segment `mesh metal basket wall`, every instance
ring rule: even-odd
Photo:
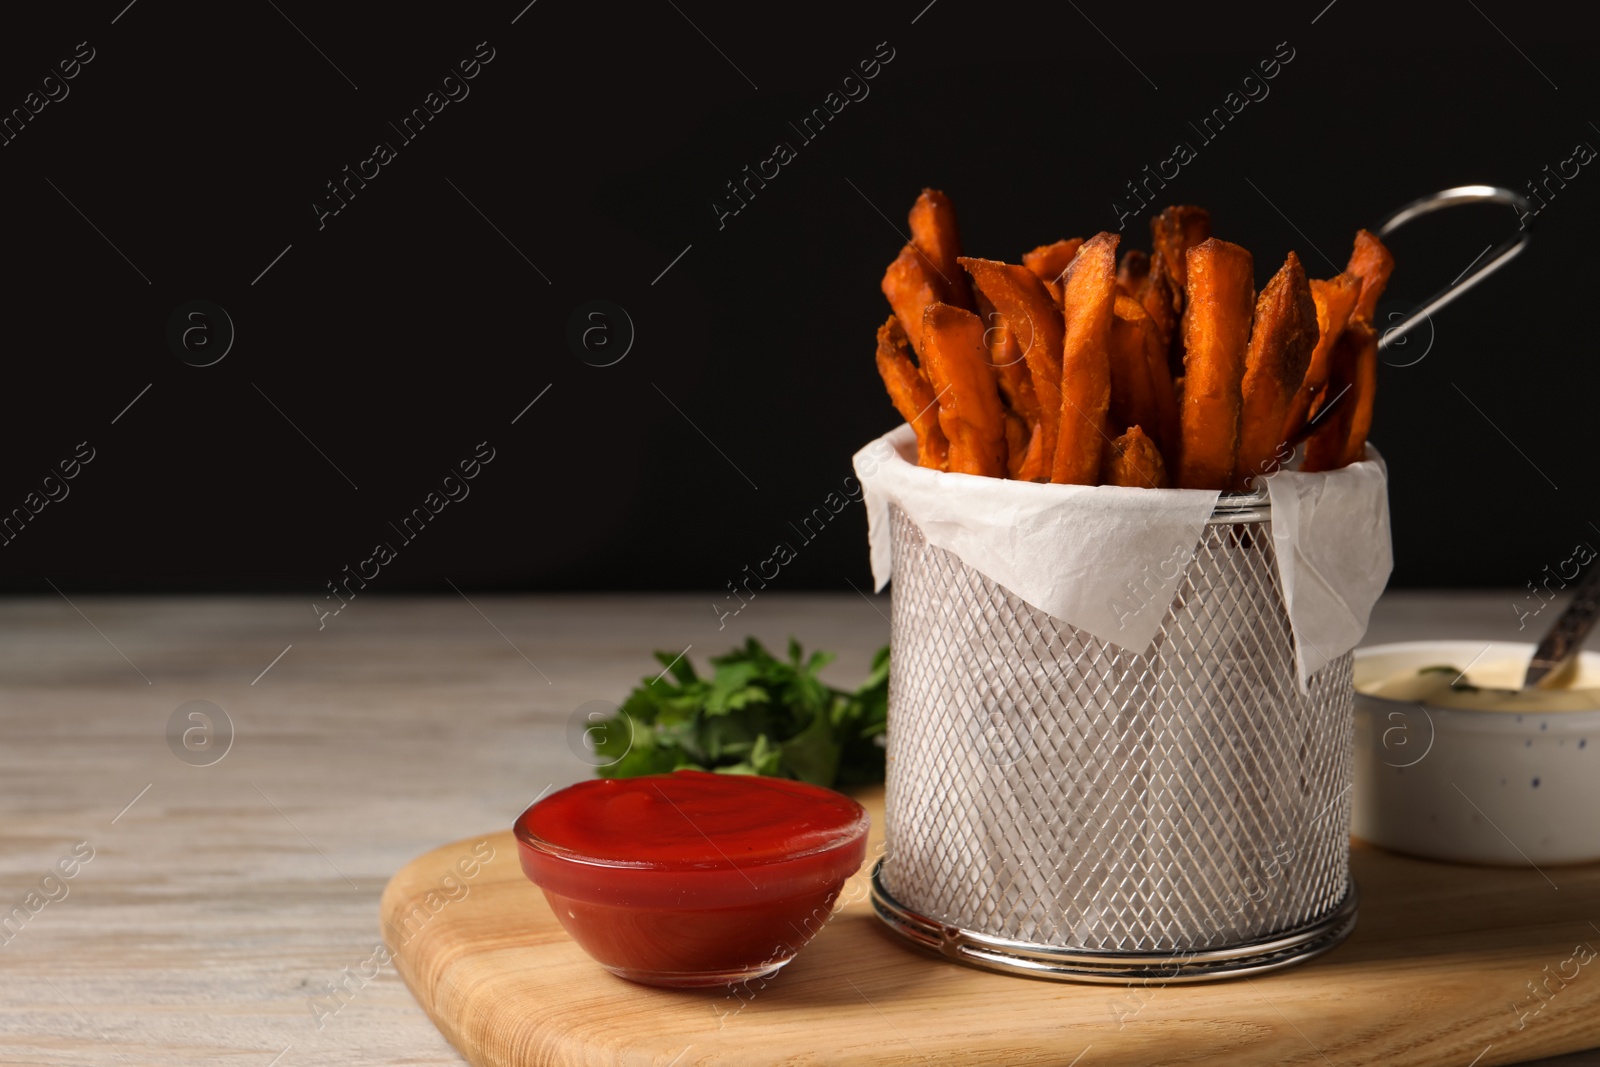
[[[1264,498],[1219,506],[1187,568],[1151,649],[1139,655],[1105,643],[1033,608],[925,539],[903,512],[892,512],[894,561],[885,856],[874,877],[876,910],[901,934],[972,963],[1051,976],[1121,981],[1133,976],[1180,980],[1275,967],[1333,946],[1353,927],[1355,901],[1348,860],[1352,735],[1351,656],[1340,658],[1311,678],[1308,696],[1298,693],[1289,623],[1285,613]]]

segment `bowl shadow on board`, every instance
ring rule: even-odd
[[[787,1010],[827,1007],[880,1005],[915,996],[917,988],[938,977],[939,969],[955,966],[906,946],[869,911],[854,908],[833,917],[791,961],[772,978],[697,990],[662,990],[679,995],[716,1000],[726,998],[735,1007],[743,1001],[742,1011]],[[916,966],[908,966],[904,959],[890,953],[905,953]]]

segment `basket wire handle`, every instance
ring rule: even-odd
[[[1507,204],[1518,215],[1519,230],[1492,250],[1486,249],[1465,272],[1449,285],[1407,313],[1398,324],[1384,329],[1378,344],[1379,351],[1386,349],[1416,326],[1460,296],[1521,253],[1531,239],[1527,221],[1531,206],[1526,198],[1513,190],[1490,185],[1467,185],[1446,189],[1414,201],[1398,209],[1381,222],[1376,229],[1377,237],[1385,237],[1415,218],[1446,208],[1462,204],[1486,202]]]

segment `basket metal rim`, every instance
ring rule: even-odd
[[[1252,482],[1253,488],[1244,492],[1224,492],[1219,495],[1207,524],[1212,525],[1254,523],[1271,521],[1270,496],[1263,480]]]
[[[1325,915],[1303,925],[1259,939],[1222,948],[1190,951],[1110,952],[1047,946],[989,935],[940,922],[908,908],[893,897],[881,882],[882,858],[874,865],[870,880],[874,913],[895,933],[919,947],[955,961],[1003,973],[1054,980],[1109,984],[1150,984],[1187,983],[1232,978],[1273,971],[1299,963],[1326,952],[1343,942],[1355,928],[1360,894],[1353,876],[1347,877],[1346,891],[1340,902]]]

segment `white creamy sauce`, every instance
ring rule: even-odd
[[[1594,671],[1574,672],[1560,684],[1548,689],[1520,690],[1527,663],[1520,660],[1501,660],[1471,666],[1463,676],[1459,666],[1445,662],[1423,669],[1365,681],[1357,686],[1360,691],[1371,696],[1399,701],[1418,702],[1437,707],[1533,714],[1600,710],[1600,677]]]

